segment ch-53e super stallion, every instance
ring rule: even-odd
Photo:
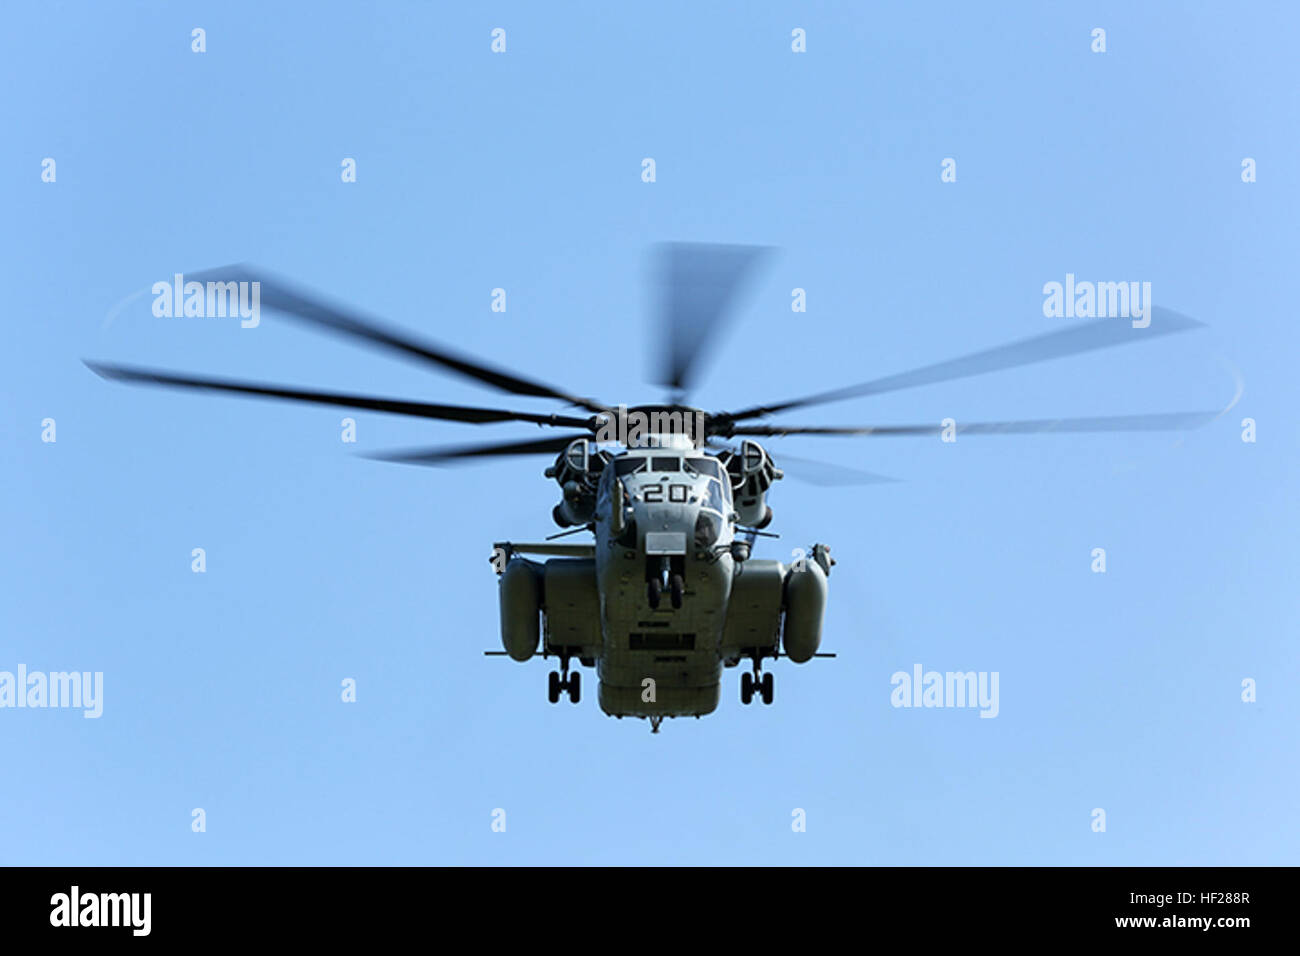
[[[774,519],[768,493],[784,473],[756,438],[807,434],[831,436],[928,436],[1186,429],[1205,424],[1219,412],[1193,412],[1064,419],[859,426],[788,425],[765,421],[771,414],[973,376],[1193,329],[1199,322],[1157,306],[1144,329],[1113,319],[1095,320],[869,382],[731,411],[704,411],[685,400],[702,357],[765,250],[758,247],[674,244],[659,248],[662,359],[657,380],[671,391],[667,403],[626,407],[589,398],[468,358],[245,266],[231,266],[188,277],[201,284],[257,283],[261,305],[305,323],[450,371],[513,395],[562,402],[565,411],[532,412],[450,405],[314,390],[103,363],[86,363],[104,378],[127,382],[323,404],[472,424],[516,422],[568,430],[553,436],[473,446],[429,447],[372,457],[422,466],[505,456],[541,454],[557,456],[545,472],[561,489],[552,517],[565,531],[537,543],[497,542],[491,557],[498,581],[502,654],[524,663],[539,653],[560,663],[549,675],[548,700],[580,701],[580,672],[573,663],[597,669],[599,707],[609,716],[648,718],[655,732],[665,717],[704,716],[717,708],[724,669],[748,663],[740,678],[740,701],[773,703],[774,683],[763,662],[783,658],[800,664],[822,655],[819,650],[833,559],[824,543],[797,550],[790,564],[752,556],[755,540]],[[786,457],[794,477],[821,465]],[[750,343],[750,364],[762,365],[763,342]],[[867,472],[839,469],[864,482],[887,480]],[[593,540],[577,544],[552,539],[587,532]]]

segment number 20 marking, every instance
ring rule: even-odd
[[[689,496],[689,486],[684,484],[671,484],[667,485],[668,493],[668,501],[672,503],[687,503]],[[664,485],[649,485],[644,488],[643,499],[646,503],[664,503]]]

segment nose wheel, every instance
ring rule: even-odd
[[[740,692],[742,704],[748,705],[752,702],[755,691],[757,691],[765,705],[770,705],[774,698],[774,679],[771,673],[764,674],[760,672],[756,663],[754,674],[747,672],[742,674]]]
[[[651,609],[657,609],[660,605],[666,581],[666,587],[669,592],[671,606],[675,609],[680,609],[683,604],[685,589],[684,575],[679,571],[674,571],[667,567],[662,567],[650,573],[647,578],[647,600]],[[667,565],[667,559],[663,562]]]
[[[568,664],[566,659],[563,665],[564,674],[554,671],[550,672],[548,682],[548,698],[550,703],[554,704],[558,702],[562,693],[567,693],[572,703],[576,704],[580,701],[581,687],[580,672],[575,671],[571,674],[568,673]]]

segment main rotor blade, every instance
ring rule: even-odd
[[[877,473],[839,464],[789,455],[782,450],[774,456],[775,463],[782,469],[786,477],[793,478],[816,486],[829,487],[897,483],[898,479]],[[787,468],[787,462],[793,467]]]
[[[364,317],[347,307],[330,303],[261,270],[256,272],[247,264],[240,263],[191,274],[188,279],[200,282],[259,282],[259,303],[310,324],[331,330],[429,362],[512,394],[557,399],[595,412],[606,411],[606,407],[592,399],[575,396],[551,386],[500,370],[427,341],[420,341],[409,334],[373,319]]]
[[[950,360],[856,385],[769,405],[756,406],[732,413],[719,413],[712,418],[739,421],[782,411],[975,376],[1110,347],[1138,343],[1154,337],[1200,328],[1203,324],[1183,314],[1160,307],[1152,307],[1149,327],[1135,330],[1130,323],[1112,318],[1099,319],[1057,331],[1024,339]]]
[[[514,421],[528,422],[540,425],[571,427],[589,427],[588,419],[559,415],[549,415],[484,408],[438,404],[294,388],[240,381],[184,375],[167,371],[86,361],[86,366],[105,379],[141,384],[206,391],[213,391],[379,411],[430,419],[464,422],[478,424]]]
[[[655,252],[659,302],[659,321],[652,333],[663,349],[657,380],[681,395],[692,383],[705,347],[727,322],[740,289],[757,264],[770,250],[765,247],[694,243],[670,243],[657,246]]]
[[[785,477],[803,481],[813,485],[825,487],[893,483],[899,480],[888,476],[839,464],[789,455],[783,449],[774,456],[774,461],[782,470]],[[731,452],[735,456],[741,449],[710,441],[710,447]],[[795,468],[785,468],[786,463],[794,464]]]
[[[1054,432],[1107,432],[1185,430],[1203,426],[1221,415],[1218,411],[1206,412],[1185,412],[1114,416],[1012,421],[964,423],[958,422],[953,426],[957,434],[1020,434]],[[730,433],[739,436],[763,436],[780,437],[790,435],[859,436],[908,436],[939,435],[945,430],[942,424],[842,427],[761,425],[737,426]]]
[[[567,447],[573,440],[591,437],[586,433],[517,442],[464,446],[439,446],[365,456],[373,460],[422,465],[436,465],[464,459],[520,455],[539,453],[557,453]]]

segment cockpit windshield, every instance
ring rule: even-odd
[[[704,457],[687,457],[685,461],[685,471],[720,479],[722,477],[719,463],[715,459]]]
[[[685,486],[671,484],[663,486],[670,497],[665,501],[681,503],[698,501],[701,508],[714,512],[720,517],[731,512],[731,487],[723,480],[725,473],[715,458],[701,456],[651,455],[625,454],[613,459],[613,474],[620,479],[635,475],[654,481],[660,480],[650,476],[668,473],[684,473],[697,479]]]
[[[719,462],[714,457],[688,457],[684,459],[684,470],[688,473],[708,476],[710,480],[701,506],[725,514],[729,512],[730,494],[730,484],[723,481],[725,474]]]

